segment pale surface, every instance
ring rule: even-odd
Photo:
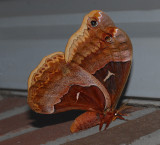
[[[147,0],[145,4],[137,0],[129,2],[124,0],[115,5],[115,3],[111,1],[107,1],[103,0],[99,1],[95,1],[95,5],[92,5],[91,1],[81,1],[70,3],[63,1],[54,1],[46,0],[45,5],[42,0],[38,2],[34,0],[24,0],[22,1],[16,0],[14,1],[0,1],[0,88],[21,89],[27,89],[27,82],[29,74],[39,63],[44,56],[57,51],[64,51],[67,41],[70,37],[79,27],[82,21],[84,15],[94,9],[101,9],[109,14],[117,26],[126,31],[130,37],[133,44],[133,68],[129,83],[128,89],[126,93],[127,96],[155,97],[160,98],[159,89],[160,91],[160,69],[159,65],[160,59],[159,55],[160,53],[160,31],[159,27],[160,23],[160,2],[155,0],[151,1]],[[64,8],[61,3],[65,3]]]

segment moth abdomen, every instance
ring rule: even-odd
[[[77,117],[72,124],[70,128],[70,129],[72,133],[77,132],[81,130],[87,129],[97,125],[100,124],[100,119],[98,113],[94,112],[93,112],[88,111],[84,113]]]

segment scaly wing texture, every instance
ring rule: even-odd
[[[107,117],[105,124],[106,123],[110,122],[114,116],[115,108],[127,80],[130,70],[132,58],[132,47],[131,42],[127,34],[120,29],[116,27],[110,17],[105,13],[98,10],[94,10],[84,17],[83,23],[78,31],[72,35],[67,44],[65,54],[62,52],[57,52],[43,58],[39,65],[32,71],[28,81],[28,103],[33,110],[39,113],[49,114],[52,113],[56,113],[74,109],[87,110],[87,111],[75,119],[75,120],[71,127],[71,132],[76,132],[83,129],[89,128],[98,124],[102,127],[104,120],[102,123],[102,118]]]
[[[64,55],[61,51],[50,55],[44,58],[35,70],[33,70],[29,78],[28,85],[28,103],[33,110],[39,113],[47,114],[60,112],[75,109],[87,110],[101,112],[104,110],[105,106],[109,107],[111,104],[109,95],[107,91],[101,83],[93,76],[84,70],[84,69],[77,65],[72,63],[66,63],[64,59]]]
[[[129,62],[111,62],[101,69],[94,74],[94,75],[106,88],[109,93],[111,100],[111,108],[114,109],[115,109],[122,92],[126,83],[130,70],[131,65],[131,61],[127,61]]]
[[[66,62],[70,62],[75,60],[76,62],[80,64],[84,57],[87,57],[92,51],[96,51],[98,48],[94,46],[96,46],[98,46],[97,41],[100,41],[96,39],[95,38],[95,43],[97,44],[94,44],[93,39],[91,42],[90,40],[92,36],[95,37],[94,35],[97,33],[98,29],[96,28],[94,29],[95,31],[96,32],[91,34],[90,30],[93,30],[90,28],[92,28],[91,24],[90,24],[92,20],[98,21],[100,23],[100,27],[103,29],[108,26],[114,26],[114,24],[108,15],[99,10],[94,10],[89,13],[89,14],[84,17],[82,24],[79,30],[71,36],[67,44],[65,51],[65,58]],[[91,46],[94,45],[93,46],[92,48],[89,47]],[[92,41],[93,43],[92,45]],[[83,50],[85,51],[82,51]],[[80,51],[82,52],[79,52]]]
[[[126,33],[120,29],[114,26],[113,22],[108,15],[101,11],[95,10],[86,15],[80,28],[76,33],[72,35],[68,42],[65,53],[65,61],[75,63],[82,67],[87,71],[92,74],[101,81],[101,82],[106,88],[110,95],[112,103],[113,108],[115,107],[118,101],[123,89],[128,77],[130,70],[132,58],[132,45],[130,40]]]

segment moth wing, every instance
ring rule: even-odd
[[[111,62],[109,63],[104,67],[95,73],[94,75],[106,88],[110,96],[112,109],[113,108],[115,108],[121,95],[125,85],[126,84],[129,73],[130,71],[131,63],[130,61],[128,62]]]
[[[64,59],[64,55],[61,51],[50,55],[44,58],[35,70],[33,70],[29,78],[28,83],[28,103],[33,110],[39,113],[47,114],[61,112],[74,109],[87,110],[100,112],[103,111],[106,106],[110,106],[110,98],[108,93],[104,86],[93,76],[78,65],[71,63],[66,63]]]
[[[130,40],[126,33],[120,29],[116,27],[107,28],[109,29],[107,30],[111,32],[114,30],[114,34],[111,35],[114,36],[111,41],[108,48],[110,52],[108,54],[110,55],[105,57],[110,59],[106,60],[106,61],[105,65],[98,70],[93,74],[106,88],[111,98],[111,105],[113,109],[117,106],[118,101],[121,95],[128,78],[130,72],[132,60],[132,45]]]
[[[118,101],[127,80],[130,71],[132,58],[132,45],[130,40],[126,33],[120,29],[114,26],[111,19],[107,15],[102,12],[98,11],[92,11],[89,15],[85,16],[84,20],[81,27],[70,39],[66,48],[65,57],[66,61],[75,63],[83,68],[88,72],[94,75],[106,88],[111,98],[112,102],[112,106],[115,107]],[[91,18],[95,18],[97,15],[101,15],[100,20],[97,20],[98,24],[96,27],[90,27],[89,22]]]

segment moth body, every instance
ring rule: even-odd
[[[105,130],[111,122],[118,118],[123,119],[122,114],[116,110],[116,107],[128,78],[132,61],[132,45],[130,40],[126,33],[117,27],[115,25],[110,17],[105,13],[99,10],[94,10],[85,16],[81,26],[78,31],[73,34],[68,41],[65,51],[65,53],[61,52],[56,52],[44,57],[40,63],[31,73],[28,80],[28,96],[27,101],[32,110],[38,113],[49,114],[63,112],[70,110],[85,110],[86,112],[76,118],[71,127],[71,132],[75,132],[98,125],[101,131],[103,124],[106,124]]]

